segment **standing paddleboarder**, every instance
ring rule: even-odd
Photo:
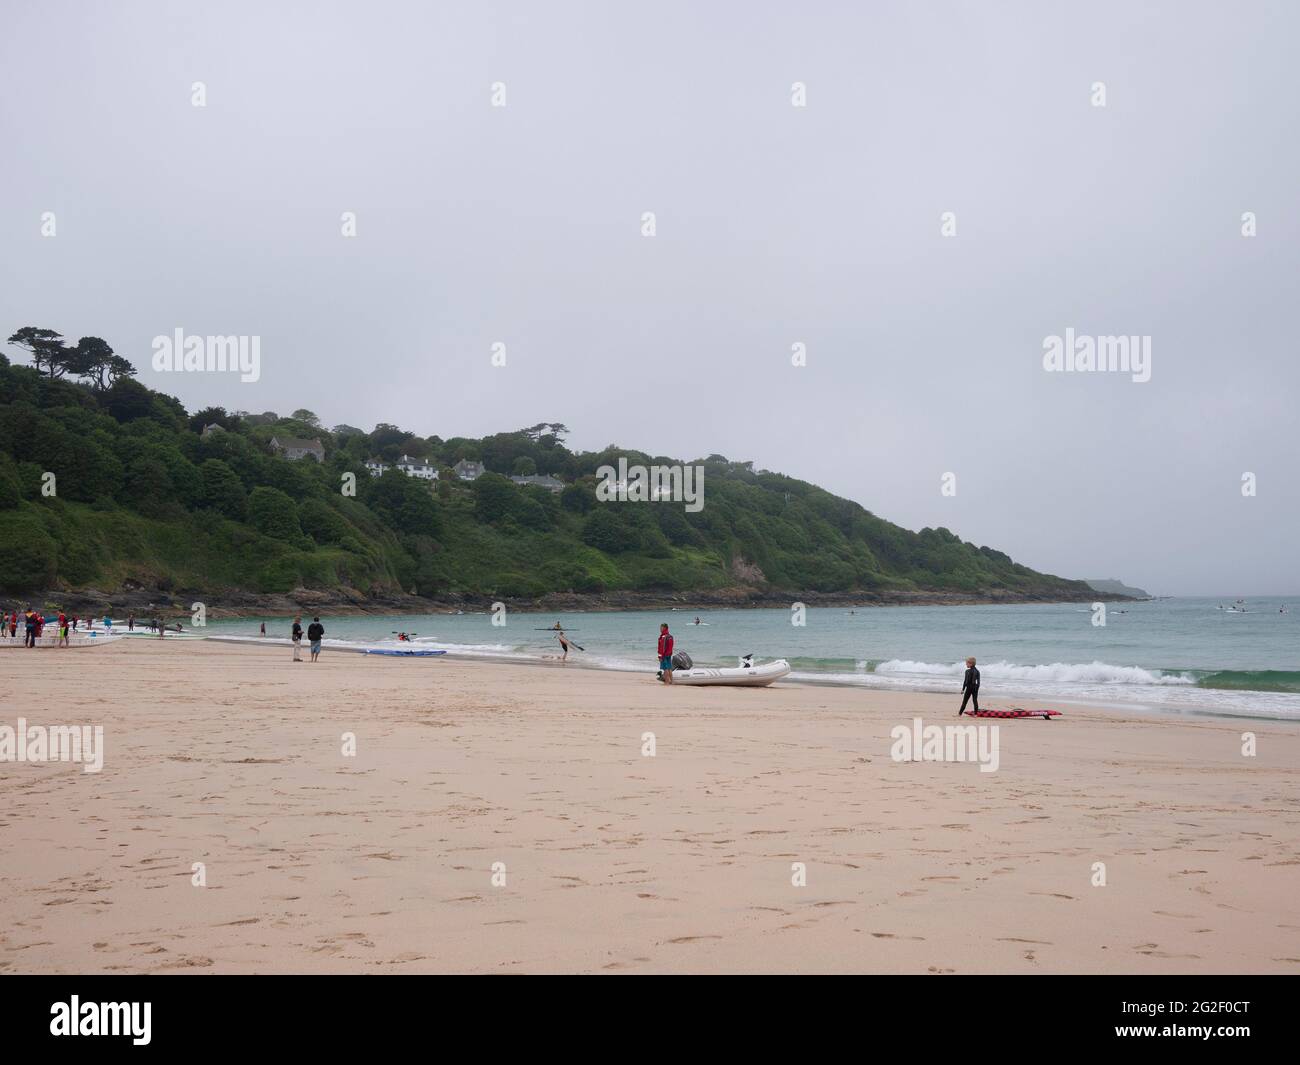
[[[965,659],[967,667],[963,682],[963,697],[958,716],[963,716],[968,700],[972,703],[973,713],[979,713],[978,700],[978,692],[980,684],[980,674],[976,666],[976,658],[972,656]]]

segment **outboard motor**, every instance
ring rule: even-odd
[[[679,650],[674,653],[672,660],[674,669],[689,670],[693,668],[693,661],[687,653]]]

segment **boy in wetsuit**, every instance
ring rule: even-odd
[[[978,700],[978,692],[980,684],[980,674],[976,666],[976,660],[973,656],[966,659],[967,668],[963,679],[963,697],[958,716],[963,716],[968,700],[972,703],[973,713],[979,713]]]

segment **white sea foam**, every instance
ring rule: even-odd
[[[978,665],[983,680],[1003,680],[1055,684],[1112,684],[1154,686],[1194,686],[1197,678],[1187,673],[1170,673],[1133,666],[1120,666],[1098,661],[1087,663],[1060,663],[1025,665],[1000,661]],[[964,662],[943,664],[894,659],[878,664],[874,672],[881,675],[899,674],[944,677],[961,677],[966,669]]]

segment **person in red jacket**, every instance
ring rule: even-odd
[[[672,659],[674,642],[667,623],[662,623],[657,647],[661,677],[666,684],[671,684],[673,667]]]

